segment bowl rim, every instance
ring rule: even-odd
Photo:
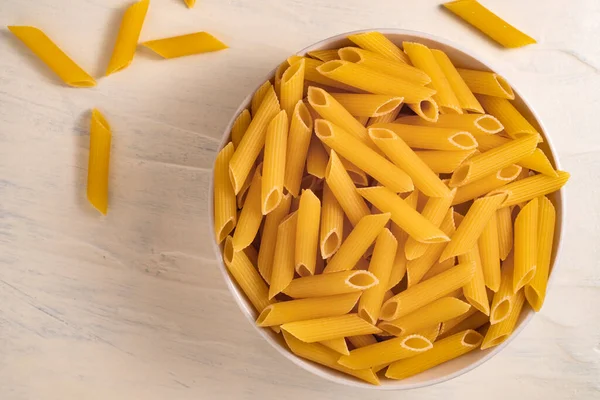
[[[429,380],[413,383],[402,383],[403,381],[387,381],[378,386],[361,381],[351,377],[346,377],[334,371],[325,374],[322,369],[327,367],[318,367],[314,364],[295,355],[277,341],[263,328],[257,326],[247,303],[239,293],[237,288],[230,277],[223,261],[220,246],[216,241],[214,235],[214,161],[209,180],[209,205],[208,209],[211,243],[221,272],[228,288],[240,310],[256,331],[279,353],[299,367],[329,381],[347,386],[378,390],[406,390],[426,387],[442,383],[458,377],[478,367],[492,358],[508,346],[525,328],[529,324],[536,313],[533,309],[529,308],[525,317],[519,325],[506,340],[478,360],[454,372]],[[346,39],[349,35],[375,31],[387,35],[409,35],[436,42],[454,49],[467,55],[483,64],[488,68],[506,78],[504,74],[496,68],[491,68],[488,60],[452,41],[421,31],[391,28],[370,28],[340,33],[321,40],[294,53],[298,55],[304,55],[311,51],[318,50],[335,41]],[[566,213],[566,199],[564,186],[556,193],[560,200],[557,214],[560,228],[555,233],[555,249],[554,262],[550,265],[551,272],[548,279],[547,291],[550,287],[555,274],[555,269],[561,257]],[[516,95],[524,105],[539,126],[553,159],[556,169],[562,169],[554,146],[546,128],[539,116],[528,100],[507,80]],[[266,80],[270,80],[275,74],[276,66],[260,82],[241,103],[225,128],[216,155],[229,141],[230,132],[236,119],[241,112],[249,107],[254,93]]]

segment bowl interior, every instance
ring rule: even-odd
[[[224,264],[220,262],[220,267],[228,286],[241,310],[264,339],[284,356],[299,366],[313,373],[329,380],[351,386],[373,389],[393,390],[418,388],[443,382],[463,374],[488,360],[507,346],[524,328],[535,313],[530,307],[526,304],[513,333],[508,340],[498,346],[485,350],[474,351],[412,377],[399,381],[390,380],[383,378],[380,386],[374,386],[300,358],[290,352],[281,336],[268,329],[259,328],[254,324],[257,314],[236,283],[231,279]],[[501,71],[494,69],[487,63],[458,46],[443,39],[419,32],[394,29],[374,29],[384,34],[399,47],[403,41],[413,41],[423,43],[429,47],[445,51],[457,67],[497,72],[502,75]],[[516,97],[513,103],[516,107],[538,130],[544,136],[544,143],[539,144],[555,167],[559,169],[558,161],[546,131],[532,108],[524,99],[517,89],[513,87]],[[551,278],[561,241],[563,226],[562,221],[564,216],[563,189],[548,196],[557,210],[556,226],[550,270]],[[364,31],[341,34],[314,44],[297,53],[304,56],[308,51],[333,49],[353,45],[346,37],[350,34]],[[220,149],[229,142],[231,128],[237,116],[242,110],[250,106],[253,91],[243,102],[227,126]],[[212,211],[213,207],[212,181],[209,196],[211,203],[209,209],[211,228],[214,224]],[[218,258],[222,260],[222,250],[213,239],[214,248]],[[274,69],[265,79],[273,79]]]

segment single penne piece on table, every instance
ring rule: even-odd
[[[291,334],[297,338],[305,342],[310,343],[350,336],[379,333],[381,330],[368,322],[364,320],[354,313],[344,315],[320,318],[309,320],[291,322],[281,325],[281,329]]]
[[[141,43],[141,45],[151,50],[165,59],[169,59],[198,54],[223,50],[229,47],[207,32],[196,32],[194,33],[148,41]]]
[[[321,214],[321,203],[318,197],[310,190],[304,190],[300,198],[300,202],[299,206],[295,250],[295,267],[296,273],[302,277],[314,275],[316,263],[317,251],[319,240],[319,230]]]
[[[330,95],[353,116],[356,117],[375,117],[384,115],[391,112],[403,103],[403,98],[387,95],[365,94],[341,93],[334,93]]]
[[[231,134],[231,140],[234,146],[237,147],[246,131],[251,121],[251,115],[248,109],[244,109],[236,119],[232,127]]]
[[[260,169],[257,168],[255,172],[243,207],[239,216],[233,236],[233,246],[235,251],[238,252],[251,244],[259,230],[263,215],[261,211],[261,188],[262,178]]]
[[[298,101],[293,111],[287,143],[284,183],[285,188],[295,197],[299,196],[302,177],[305,166],[311,138],[313,125],[313,121],[307,107],[302,101]]]
[[[264,279],[270,284],[269,291],[269,299],[271,299],[288,287],[294,277],[295,267],[295,251],[296,235],[298,216],[298,212],[293,212],[284,219],[278,224],[275,239],[270,239],[275,242],[272,260],[271,264],[263,264],[262,271],[259,264],[259,271],[263,277],[268,274],[269,279]],[[262,248],[265,244],[261,243],[259,255],[259,262],[261,261]],[[268,227],[265,227],[265,233]]]
[[[285,170],[286,154],[288,131],[288,119],[285,110],[281,110],[273,119],[267,127],[265,143],[263,166],[263,173],[261,189],[261,210],[263,215],[267,215],[279,205],[283,196],[283,189]]]
[[[479,252],[481,259],[481,264],[486,288],[487,287],[494,292],[498,291],[500,285],[501,277],[500,259],[498,230],[497,217],[497,213],[494,213],[486,225],[478,241]]]
[[[457,188],[457,191],[453,201],[453,205],[461,204],[484,195],[513,181],[519,177],[523,168],[515,163],[499,170],[495,173]]]
[[[469,251],[458,256],[458,263],[468,263],[470,262],[475,264],[475,271],[472,279],[462,287],[464,296],[469,303],[483,313],[489,316],[490,312],[490,309],[482,265],[478,245],[476,244]]]
[[[407,56],[403,51],[380,32],[374,31],[348,35],[348,39],[363,49],[368,50],[381,55],[389,59],[404,63],[408,63],[409,60]]]
[[[310,276],[294,279],[282,292],[293,298],[321,297],[363,291],[379,283],[376,277],[368,271],[360,270],[348,270],[344,271]]]
[[[271,280],[272,269],[274,262],[274,255],[276,247],[276,242],[278,235],[279,226],[287,217],[290,210],[292,196],[287,192],[282,198],[278,206],[266,216],[261,236],[261,242],[258,253],[257,262],[259,271],[264,280],[270,284]]]
[[[463,163],[468,158],[477,150],[472,148],[471,150],[453,151],[431,150],[420,151],[418,150],[414,152],[435,174],[447,173],[451,173]]]
[[[513,332],[522,310],[525,300],[525,298],[522,289],[513,296],[512,308],[506,318],[500,322],[495,324],[492,324],[485,335],[481,348],[483,350],[500,344],[506,340]]]
[[[462,150],[469,150],[477,148],[477,141],[471,133],[458,129],[428,127],[409,125],[394,123],[373,124],[370,129],[378,128],[387,129],[392,131],[397,135],[408,145],[412,148],[428,149],[435,150],[449,150],[453,151]]]
[[[503,77],[495,73],[491,72],[466,69],[460,69],[459,67],[458,72],[471,91],[474,93],[514,100],[515,95],[511,87]]]
[[[394,122],[401,124],[457,129],[467,131],[476,136],[489,135],[497,134],[503,130],[502,124],[494,117],[488,114],[443,114],[438,117],[437,122],[430,122],[418,116],[407,116],[399,118]]]
[[[538,198],[535,198],[528,202],[526,206],[521,209],[515,220],[514,229],[514,263],[513,292],[515,293],[529,283],[535,275],[537,263],[538,227],[539,217],[538,219],[539,202]]]
[[[536,197],[549,194],[562,188],[571,176],[568,172],[561,171],[557,171],[558,175],[556,178],[544,175],[535,175],[521,180],[515,181],[491,192],[488,196],[492,196],[501,193],[507,195],[506,199],[501,203],[500,207],[507,207],[531,200]]]
[[[128,67],[133,60],[141,31],[147,12],[149,5],[149,0],[141,0],[128,7],[123,16],[120,26],[116,41],[106,72],[106,76],[119,71]]]
[[[106,216],[108,205],[108,186],[110,155],[112,135],[109,123],[97,109],[93,109],[91,114],[90,127],[90,139],[87,184],[87,198],[91,205]],[[217,241],[221,243],[224,239],[235,227],[236,221],[235,199],[231,197],[232,190],[227,175],[227,165],[233,153],[233,146],[229,143],[217,156],[215,163],[215,186],[214,190],[215,202],[215,233]],[[223,202],[218,205],[217,201]]]

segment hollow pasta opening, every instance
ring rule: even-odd
[[[225,240],[225,242],[223,252],[223,257],[224,263],[228,266],[232,264],[234,254],[233,241],[231,236],[228,236]]]
[[[397,136],[394,132],[388,129],[382,128],[369,128],[369,132],[370,136],[376,139],[380,139],[384,140],[393,139]]]
[[[541,299],[539,293],[531,286],[526,286],[524,292],[527,300],[532,307],[535,311],[539,311],[541,308]]]
[[[431,348],[432,347],[432,343],[424,337],[417,335],[414,336],[411,336],[404,340],[402,344],[406,347],[415,350],[426,350]]]
[[[321,251],[324,259],[331,257],[338,249],[341,243],[341,239],[339,233],[335,230],[328,233],[327,234],[323,243]]]
[[[368,311],[364,309],[360,309],[358,313],[359,317],[360,317],[365,320],[374,325],[377,321],[374,318]]]
[[[297,62],[293,64],[283,73],[281,80],[282,78],[282,83],[288,82],[295,75],[299,72],[300,68],[303,63],[301,62]]]
[[[511,100],[515,98],[515,94],[514,94],[513,90],[506,80],[502,76],[498,75],[494,75],[496,81],[500,87]]]
[[[490,318],[490,323],[497,323],[505,319],[508,315],[510,311],[511,307],[511,303],[509,297],[501,301],[492,311]]]
[[[358,63],[362,60],[362,56],[358,53],[357,49],[351,47],[347,47],[338,50],[338,53],[341,59],[345,61],[353,62],[354,63]]]
[[[346,170],[351,179],[356,186],[367,186],[368,182],[367,177],[356,172],[351,170]]]
[[[377,108],[374,113],[373,116],[382,116],[389,113],[393,111],[399,106],[403,103],[403,98],[394,98],[387,101]]]
[[[310,276],[312,275],[311,271],[307,268],[307,266],[303,264],[299,264],[296,268],[297,273],[301,276],[299,277],[305,277]]]
[[[465,150],[469,150],[477,147],[478,144],[474,137],[468,132],[459,132],[449,138],[449,142],[456,146],[457,148]]]
[[[328,99],[326,95],[326,92],[322,89],[311,86],[308,90],[307,97],[311,105],[325,107],[329,105]]]
[[[498,171],[496,177],[500,180],[507,181],[511,181],[517,178],[521,172],[522,171],[522,167],[518,166],[520,165],[513,164]]]
[[[395,314],[396,313],[399,306],[397,302],[395,301],[391,301],[393,302],[388,302],[384,304],[381,310],[380,314],[380,318],[385,319],[391,319]]]
[[[314,129],[317,136],[327,138],[327,137],[331,137],[334,135],[331,123],[327,121],[322,119],[319,119],[315,121],[315,125]]]
[[[515,287],[518,288],[520,288],[524,286],[533,279],[533,278],[535,274],[536,268],[534,267],[523,276],[523,278],[521,278]]]
[[[465,333],[465,334],[462,340],[463,345],[471,347],[477,346],[481,343],[481,339],[482,339],[481,335],[475,331],[471,330],[470,330]],[[503,341],[506,337],[504,337]]]
[[[256,321],[257,325],[261,326],[262,325],[264,324],[270,314],[271,314],[273,307],[272,305],[268,306],[259,314],[259,315]]]
[[[404,329],[388,323],[380,323],[378,327],[383,330],[395,336],[400,336],[404,333]]]
[[[451,178],[450,182],[450,186],[453,187],[460,186],[466,180],[469,175],[471,167],[471,164],[467,163],[460,166],[455,170]]]
[[[357,272],[348,278],[347,283],[352,287],[358,288],[365,289],[369,288],[379,283],[378,279],[371,273],[367,271],[355,271]]]
[[[300,99],[297,106],[296,105],[296,110],[295,112],[298,118],[297,118],[304,126],[304,128],[309,130],[312,129],[312,118],[308,109],[304,103]]]
[[[493,134],[497,133],[503,130],[503,126],[498,119],[490,115],[483,115],[475,120],[475,125],[481,130],[485,131],[486,133]]]
[[[418,115],[422,118],[430,122],[437,122],[439,115],[439,109],[437,104],[432,98],[422,100],[418,103],[410,105],[410,108]]]
[[[323,64],[316,69],[321,73],[326,74],[333,72],[344,65],[344,62],[340,61],[330,61],[328,62]]]
[[[267,196],[267,197],[264,204],[264,213],[265,215],[269,213],[275,209],[279,204],[281,200],[282,196],[282,193],[276,189],[273,189]]]

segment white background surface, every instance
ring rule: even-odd
[[[199,0],[195,9],[189,11],[180,0],[152,0],[141,41],[206,29],[232,47],[224,52],[164,61],[140,49],[131,68],[98,82],[96,89],[68,89],[4,28],[0,32],[0,399],[272,399],[473,399],[591,399],[600,397],[600,268],[597,248],[600,241],[600,133],[597,126],[600,109],[600,2],[593,0],[561,1],[488,0],[483,3],[539,40],[540,44],[511,51],[502,50],[439,8],[437,0]],[[490,61],[534,105],[552,137],[563,168],[573,173],[566,192],[568,209],[564,248],[544,309],[508,348],[489,362],[462,377],[434,387],[401,393],[370,392],[347,388],[316,378],[285,360],[253,331],[228,293],[211,250],[207,212],[207,187],[213,158],[223,130],[242,99],[286,56],[326,37],[346,31],[379,27],[420,30],[456,41]],[[98,77],[104,72],[126,0],[0,0],[0,25],[33,25],[42,29],[91,74]],[[113,126],[109,214],[102,218],[85,200],[89,115],[92,107],[99,107]]]

